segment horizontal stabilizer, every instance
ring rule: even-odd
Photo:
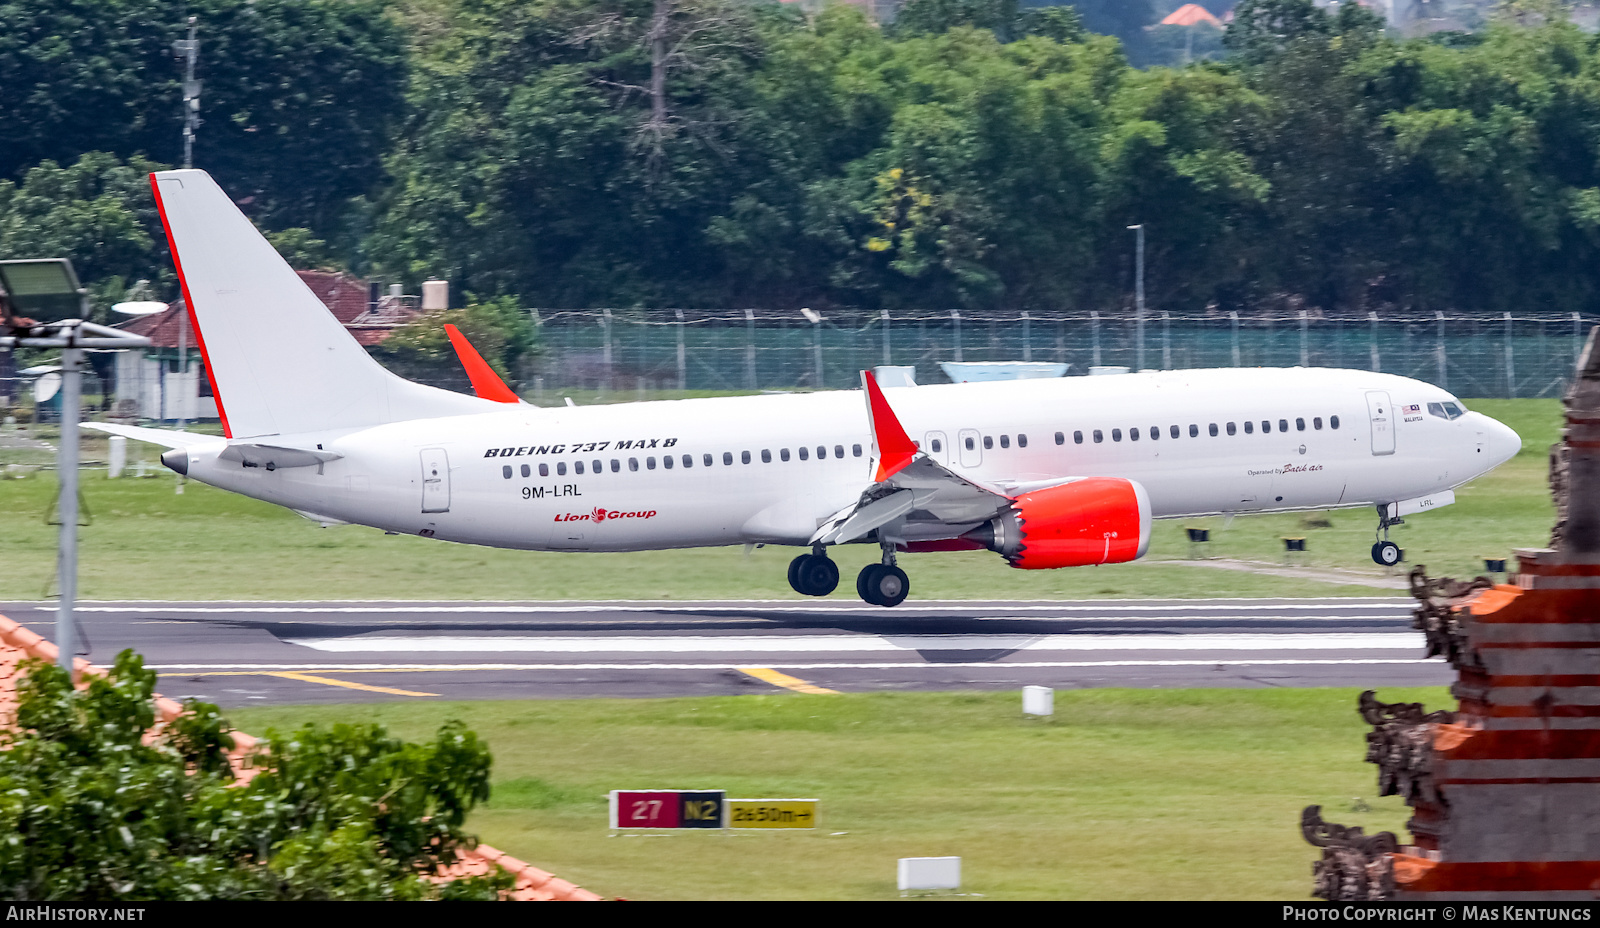
[[[185,448],[197,445],[221,440],[218,436],[202,435],[193,433],[116,424],[92,422],[82,422],[80,428],[98,431],[159,445],[168,448]]]

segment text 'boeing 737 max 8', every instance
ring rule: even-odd
[[[790,584],[803,595],[831,594],[840,579],[827,547],[852,542],[879,544],[883,559],[861,571],[856,590],[870,604],[897,606],[910,589],[896,552],[989,548],[1020,569],[1052,568],[1131,561],[1146,553],[1153,518],[1375,506],[1381,533],[1404,516],[1453,502],[1453,489],[1511,458],[1522,446],[1516,433],[1429,384],[1386,374],[1330,369],[1218,369],[883,389],[864,371],[862,390],[545,409],[520,402],[453,332],[479,397],[406,382],[372,360],[204,171],[185,170],[152,174],[152,183],[227,437],[103,424],[88,427],[164,445],[163,464],[194,479],[320,518],[455,542],[534,550],[609,551],[761,543],[809,547],[789,567]],[[1375,561],[1393,565],[1401,552],[1383,537],[1372,547]]]

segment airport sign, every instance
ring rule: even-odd
[[[726,804],[730,828],[776,828],[811,829],[817,827],[817,799],[727,799]]]

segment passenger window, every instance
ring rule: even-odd
[[[1254,430],[1254,424],[1252,421],[1246,420],[1243,424],[1245,434],[1253,434]]]
[[[816,451],[816,456],[818,460],[824,460],[827,456],[827,451],[825,446],[817,446]]]
[[[657,462],[655,457],[650,456],[646,458],[646,466],[648,470],[652,470],[656,469]]]
[[[779,456],[780,460],[786,462],[790,460],[790,452],[788,448],[780,449]]]
[[[1129,435],[1130,441],[1138,441],[1141,436],[1140,430],[1138,427],[1134,427],[1129,430]]]
[[[983,445],[986,450],[989,450],[993,448],[993,438],[990,436],[983,436]]]
[[[567,464],[564,462],[558,462],[556,469],[557,476],[565,476],[567,472]]]
[[[503,479],[511,479],[512,475],[512,467],[509,465],[504,465],[502,468]],[[524,472],[523,476],[527,477],[527,465],[523,465]]]
[[[1272,425],[1270,420],[1261,420],[1261,428],[1263,435],[1272,432]]]
[[[674,465],[674,458],[670,455],[664,455],[662,459],[662,465],[664,469],[672,469]]]
[[[1095,429],[1092,433],[1094,443],[1103,443],[1103,434],[1101,430]]]
[[[1076,430],[1073,432],[1074,444],[1082,444],[1084,439],[1082,431]]]
[[[1219,432],[1217,423],[1210,423],[1208,427],[1208,432],[1211,437],[1217,437]]]
[[[1288,432],[1288,423],[1286,419],[1280,419],[1278,422],[1278,428],[1280,432]]]
[[[1017,443],[1019,448],[1027,448],[1027,435],[1019,433],[1017,437]]]
[[[1120,442],[1122,439],[1122,434],[1120,429],[1113,429],[1111,435],[1112,433],[1112,440],[1115,442]]]
[[[1306,424],[1303,417],[1299,417],[1295,420],[1297,431],[1306,431]]]
[[[771,451],[768,449],[763,449],[760,456],[763,463],[772,463],[772,458]]]
[[[733,465],[733,456],[731,452],[723,452],[723,462],[725,466]]]
[[[585,473],[585,466],[583,461],[576,461],[573,466],[575,475],[581,475]]]
[[[1321,417],[1314,417],[1312,421],[1314,431],[1323,429],[1323,421]]]
[[[1153,426],[1149,428],[1149,437],[1153,440],[1158,440],[1160,437],[1160,428],[1157,426]]]
[[[620,472],[621,466],[619,459],[611,459],[610,464],[611,470],[614,474]]]
[[[750,452],[746,450],[741,452],[740,457],[741,463],[748,465],[751,463],[752,458]]]
[[[1197,424],[1190,424],[1188,428],[1188,433],[1191,438],[1198,437],[1199,429]],[[1214,432],[1214,425],[1213,427],[1213,434]]]
[[[539,476],[544,477],[549,476],[549,468],[547,463],[542,463],[538,465]]]
[[[685,453],[682,457],[682,466],[685,468],[689,468],[693,466],[693,456]]]
[[[702,465],[709,467],[713,465],[714,459],[710,453],[703,453],[702,458]]]
[[[845,455],[844,450],[842,445],[836,445],[834,449],[835,458],[843,459]]]
[[[1054,433],[1055,443],[1058,445],[1064,445],[1065,437],[1063,432],[1058,431]],[[1081,431],[1073,433],[1078,437],[1077,441],[1081,444]]]
[[[852,444],[852,455],[855,457],[861,457],[863,453],[862,445],[858,444]]]
[[[1236,427],[1235,423],[1230,421],[1231,422],[1226,423],[1226,431],[1229,436],[1234,436],[1236,433]]]
[[[975,450],[975,442],[972,437],[968,436],[964,440],[966,450]]]
[[[531,474],[531,469],[529,465],[523,464],[520,469],[521,476],[525,478],[529,477]],[[509,467],[507,467],[505,476],[509,478],[511,476]]]
[[[595,459],[591,462],[592,466],[592,472],[595,474],[599,474],[603,472],[602,460]]]
[[[1179,426],[1174,424],[1170,428],[1170,437],[1175,439],[1181,437],[1181,431]]]
[[[809,449],[803,446],[798,449],[798,456],[801,461],[806,461],[809,457]],[[934,450],[938,451],[938,442],[934,441]]]
[[[630,472],[637,472],[639,469],[639,463],[637,458],[628,458],[628,464]]]
[[[1329,424],[1331,429],[1336,430],[1340,428],[1340,421],[1338,416],[1334,415],[1329,418]]]
[[[1008,435],[1001,435],[999,440],[1001,448],[1010,448],[1010,440]]]

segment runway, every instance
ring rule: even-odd
[[[845,599],[817,601],[446,603],[400,602],[84,602],[77,613],[95,662],[107,666],[123,648],[134,648],[161,674],[160,691],[174,698],[196,697],[225,706],[395,700],[626,697],[924,689],[1052,687],[1385,686],[1446,684],[1452,679],[1447,663],[1423,657],[1422,636],[1410,628],[1410,599],[1370,598],[1020,602],[915,602],[888,611]],[[0,603],[0,611],[47,637],[54,637],[54,603]]]

